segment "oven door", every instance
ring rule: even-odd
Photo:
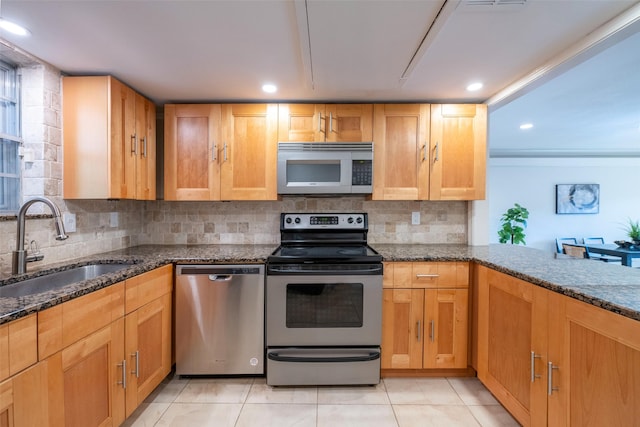
[[[381,341],[382,291],[382,275],[317,275],[277,275],[267,276],[266,295],[266,339],[268,347],[281,346],[379,346]]]

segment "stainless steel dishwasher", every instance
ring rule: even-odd
[[[264,373],[264,265],[178,265],[176,271],[176,374],[185,376],[196,375],[256,375]]]

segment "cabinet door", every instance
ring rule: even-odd
[[[219,158],[222,145],[221,106],[217,105],[197,104],[199,105],[165,105],[165,150],[164,154],[165,200],[220,200],[220,177]]]
[[[130,314],[125,317],[125,351],[127,362],[126,416],[129,416],[169,373],[171,368],[171,294],[167,293]]]
[[[36,363],[38,359],[37,344],[37,317],[35,313],[30,315],[10,322],[0,326],[0,381],[14,375],[32,365]]]
[[[130,88],[115,79],[111,79],[111,193],[113,198],[136,199],[136,181],[137,143],[135,133],[135,101],[136,93]]]
[[[383,289],[382,352],[381,369],[422,369],[423,337],[424,290],[418,289]]]
[[[549,294],[549,363],[553,365],[551,380],[552,392],[548,399],[548,426],[637,426],[640,419],[640,324],[634,320],[559,294]]]
[[[429,200],[476,200],[485,198],[486,153],[487,114],[485,105],[464,104],[456,105],[431,105],[431,129],[430,158],[431,164]]]
[[[325,108],[325,132],[327,142],[367,142],[373,140],[373,104],[327,104]]]
[[[44,364],[38,364],[0,383],[0,426],[5,427],[24,427],[43,426],[47,425],[47,413],[48,409],[46,397],[47,393],[46,373],[44,369]]]
[[[125,420],[125,392],[126,370],[130,368],[124,359],[124,317],[120,319],[46,359],[48,375],[49,426],[82,426],[86,427],[103,426],[118,426]]]
[[[136,168],[137,179],[136,182],[136,199],[141,200],[155,200],[156,196],[156,134],[155,130],[156,124],[156,112],[155,105],[149,100],[139,94],[136,94],[135,114],[136,120],[135,128],[137,161]]]
[[[278,104],[278,141],[283,142],[316,142],[325,140],[325,128],[324,105],[320,104]]]
[[[468,289],[431,289],[425,291],[425,316],[424,320],[425,328],[424,353],[423,368],[467,368],[468,318]]]
[[[223,121],[225,125],[225,134],[224,143],[221,155],[220,182],[221,191],[220,196],[222,200],[277,200],[277,134],[278,110],[276,104],[231,104],[223,106]]]
[[[487,283],[481,283],[478,292],[478,377],[519,422],[524,425],[546,425],[546,389],[547,319],[547,291],[537,286],[490,269],[486,274]]]
[[[424,104],[379,104],[374,106],[374,186],[372,196],[373,200],[427,200],[429,195],[429,163],[428,154],[429,132],[429,106]]]

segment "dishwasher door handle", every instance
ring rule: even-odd
[[[208,275],[209,280],[213,281],[217,281],[226,282],[230,281],[233,279],[233,275],[225,275],[212,274]]]

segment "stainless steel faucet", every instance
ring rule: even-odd
[[[31,257],[27,256],[27,252],[24,247],[25,245],[25,226],[26,212],[30,206],[37,202],[41,202],[48,206],[52,212],[57,234],[56,240],[64,240],[68,238],[65,231],[60,210],[52,201],[44,197],[34,197],[23,204],[19,211],[17,219],[17,237],[16,251],[13,252],[12,267],[12,274],[21,274],[26,273],[26,266],[27,262],[37,261],[36,257]]]

